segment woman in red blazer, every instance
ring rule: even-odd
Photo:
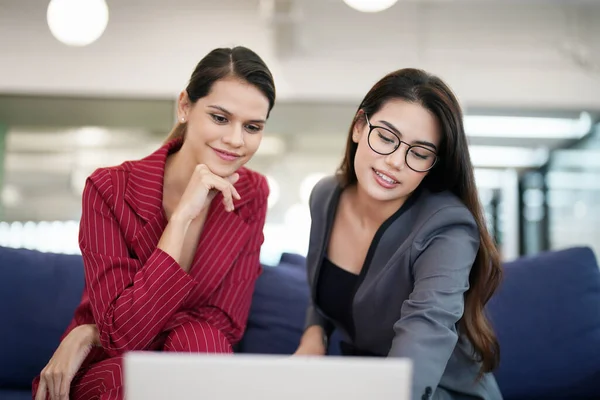
[[[255,281],[260,272],[259,256],[267,207],[268,186],[264,177],[243,167],[258,149],[264,126],[275,101],[275,87],[270,71],[258,55],[246,48],[214,49],[198,63],[187,87],[178,98],[178,122],[164,146],[142,160],[125,162],[119,166],[99,169],[88,178],[84,191],[79,241],[84,263],[86,283],[82,300],[56,352],[32,386],[35,399],[119,399],[123,397],[121,361],[124,352],[136,350],[229,353],[244,333]]]

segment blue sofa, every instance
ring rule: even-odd
[[[496,376],[506,400],[600,399],[600,269],[590,248],[574,248],[568,250],[545,253],[505,264],[505,280],[487,308],[501,343],[502,357]],[[30,381],[43,367],[53,352],[80,299],[83,283],[82,261],[80,256],[42,253],[34,251],[0,248],[0,388],[0,400],[30,399]],[[308,296],[303,257],[285,253],[277,267],[266,266],[257,284],[247,330],[235,351],[247,353],[292,354],[301,336]],[[340,354],[335,336],[329,354]]]

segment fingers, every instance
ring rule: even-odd
[[[228,184],[221,190],[220,190],[223,195],[223,203],[225,207],[226,211],[230,212],[234,210],[233,198],[232,191],[232,185]]]
[[[60,400],[60,389],[63,378],[62,374],[58,373],[55,373],[54,376],[53,389],[53,393],[51,396],[52,400]]]
[[[68,400],[68,395],[70,387],[70,379],[67,379],[64,373],[48,368],[49,369],[44,369],[40,375],[40,381],[36,395],[35,400],[46,400],[48,394],[51,400]]]
[[[239,174],[237,173],[235,173],[225,178],[227,181],[233,185],[239,180]]]
[[[241,197],[235,188],[234,185],[239,179],[239,174],[237,173],[235,173],[230,176],[226,178],[225,178],[231,185],[232,193],[234,198],[240,201]]]
[[[234,184],[238,181],[240,177],[238,173],[234,173],[227,177],[223,178],[214,174],[206,165],[200,164],[196,166],[195,174],[196,172],[209,192],[206,198],[211,199],[214,197],[215,191],[220,191],[223,195],[223,201],[226,211],[230,212],[234,210],[234,206],[233,203],[234,199],[239,200],[242,198],[234,186]]]
[[[49,370],[44,370],[46,371],[42,371],[42,379],[44,380],[47,387],[47,391],[51,400],[55,400],[56,399],[55,394],[55,386],[54,377],[53,373]]]
[[[231,184],[231,189],[233,197],[238,200],[241,200],[241,197],[234,186],[232,185]]]
[[[62,380],[59,391],[59,397],[57,397],[61,400],[69,400],[69,398],[70,384],[72,379],[65,378],[62,379]]]
[[[239,173],[235,173],[225,178],[222,178],[213,174],[211,178],[214,178],[213,187],[225,194],[225,191],[229,191],[231,196],[236,199],[240,201],[241,197],[233,185],[239,180]]]
[[[231,212],[234,210],[234,206],[233,201],[234,198],[240,201],[241,197],[237,191],[233,186],[234,185],[230,185],[220,192],[224,193],[223,194],[223,203],[225,207],[226,211]]]
[[[39,383],[35,398],[35,400],[46,400],[47,396],[47,385],[43,373],[41,374]]]
[[[234,210],[234,206],[233,201],[235,199],[240,201],[241,197],[229,179],[225,179],[214,175],[209,178],[210,180],[209,185],[215,190],[217,190],[221,192],[223,196],[223,203],[225,207],[226,211],[230,212]]]

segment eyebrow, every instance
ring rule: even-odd
[[[392,124],[384,120],[380,120],[379,122],[383,123],[386,127],[401,137],[403,136],[401,132]],[[432,148],[436,151],[438,150],[436,146],[432,143],[427,141],[418,140],[413,142],[413,144],[426,146]]]
[[[232,116],[234,114],[222,107],[217,105],[208,105],[209,108],[212,108],[218,110],[222,112],[228,116]],[[262,119],[254,119],[246,122],[255,123],[266,123],[266,120]]]

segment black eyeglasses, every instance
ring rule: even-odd
[[[371,124],[367,115],[365,114],[366,121],[369,127],[368,140],[369,147],[375,152],[382,155],[389,155],[393,153],[403,144],[408,146],[405,156],[406,165],[415,172],[426,172],[432,169],[438,160],[437,154],[432,150],[421,145],[412,145],[401,140],[396,133],[387,128],[376,126]]]

